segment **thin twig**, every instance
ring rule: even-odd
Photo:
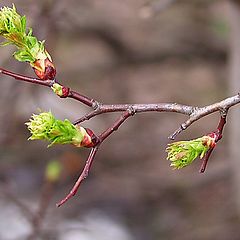
[[[81,102],[86,105],[90,107],[94,107],[93,108],[98,104],[96,100],[95,102],[95,100],[81,94],[77,92],[70,90],[69,95],[66,97],[72,98]]]
[[[98,140],[95,147],[92,148],[89,155],[87,159],[83,170],[81,174],[71,190],[67,196],[58,203],[57,202],[56,206],[59,207],[65,203],[76,194],[82,182],[88,175],[97,152],[101,143],[107,138],[115,131],[119,128],[121,124],[123,124],[126,119],[131,116],[135,114],[134,113],[132,109],[129,109],[123,113],[113,124],[112,126],[106,129],[103,133],[98,136]]]
[[[199,171],[200,173],[204,173],[206,169],[208,161],[215,147],[216,146],[212,147],[208,150],[203,159],[202,164]]]
[[[124,121],[131,116],[133,116],[135,112],[134,111],[133,109],[129,109],[123,113],[114,123],[110,128],[106,129],[103,133],[99,135],[99,139],[101,143],[102,142],[111,134],[119,128],[121,124],[123,124]]]
[[[87,159],[83,170],[78,179],[69,193],[66,197],[56,204],[57,207],[60,207],[62,205],[75,195],[84,179],[88,176],[90,170],[94,159],[97,152],[99,148],[99,146],[97,146],[92,148],[89,155]]]
[[[101,110],[97,109],[88,113],[82,117],[78,119],[73,122],[74,125],[79,124],[96,116],[100,114],[101,114]]]
[[[240,96],[238,93],[237,95],[227,98],[219,102],[203,107],[199,108],[195,108],[195,109],[191,115],[190,115],[189,119],[182,124],[180,126],[173,134],[169,136],[170,139],[174,141],[175,137],[192,124],[202,118],[213,113],[219,111],[220,113],[224,110],[222,109],[228,109],[231,107],[240,103]]]
[[[0,68],[0,73],[12,77],[17,80],[22,81],[23,81],[39,85],[42,85],[48,87],[52,87],[52,85],[57,81],[55,80],[43,80],[36,78],[26,76],[16,73]],[[97,104],[98,103],[94,100],[88,97],[76,92],[71,90],[67,87],[63,86],[67,89],[69,89],[68,94],[69,95],[63,97],[67,97],[72,98],[74,99],[81,102],[86,105],[94,108]]]
[[[228,110],[227,109],[223,111],[222,110],[220,120],[218,125],[217,130],[209,134],[209,135],[214,137],[216,143],[220,140],[221,140],[223,133],[223,129],[226,123],[226,119]],[[216,145],[215,143],[207,152],[203,159],[201,167],[199,171],[200,173],[204,173],[205,172],[208,161]]]
[[[31,83],[45,86],[50,87],[51,87],[54,82],[53,80],[43,80],[36,78],[30,77],[16,73],[12,72],[8,70],[6,70],[2,68],[0,68],[0,73],[1,73],[8,76],[12,77],[17,80],[22,81],[23,81]]]

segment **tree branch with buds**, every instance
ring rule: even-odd
[[[183,114],[188,117],[186,121],[179,126],[175,132],[171,134],[169,138],[173,140],[184,130],[191,126],[195,122],[212,113],[219,112],[220,116],[220,120],[217,129],[199,138],[187,141],[171,142],[166,149],[168,154],[167,159],[171,161],[171,166],[176,169],[188,166],[198,157],[203,160],[200,172],[204,172],[206,168],[209,158],[217,143],[222,137],[228,111],[232,107],[240,103],[240,94],[230,97],[221,101],[207,106],[201,107],[192,106],[175,103],[135,104],[104,104],[92,98],[75,91],[57,81],[56,76],[56,70],[49,54],[44,47],[44,41],[40,42],[32,35],[32,29],[26,34],[26,18],[20,16],[16,11],[14,5],[13,8],[4,7],[0,9],[0,35],[7,39],[7,43],[16,45],[18,52],[15,52],[13,56],[18,60],[28,62],[33,68],[38,78],[29,77],[0,68],[0,73],[17,80],[48,87],[58,96],[62,98],[72,98],[91,109],[88,113],[76,120],[72,123],[66,119],[64,121],[56,119],[51,112],[42,112],[37,115],[34,114],[30,120],[26,124],[31,134],[29,140],[44,140],[49,142],[49,147],[58,144],[71,144],[77,147],[85,147],[91,149],[82,172],[69,194],[57,204],[58,208],[76,194],[82,182],[88,175],[97,153],[102,143],[127,120],[132,116],[139,113],[156,112],[167,112]],[[97,136],[92,130],[81,126],[84,122],[101,114],[119,112],[119,117],[106,129]]]

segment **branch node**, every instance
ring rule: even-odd
[[[131,105],[127,110],[131,116],[134,116],[135,112],[136,114],[136,109]]]
[[[199,107],[192,107],[192,111],[191,109],[189,116],[191,117],[195,115],[199,110]]]
[[[103,104],[95,100],[92,100],[93,104],[92,103],[92,108],[95,110],[99,110],[101,107],[102,105]]]
[[[181,127],[177,129],[173,134],[168,137],[170,140],[175,140],[176,137],[179,133],[180,135],[180,133],[183,129]]]
[[[226,118],[226,117],[228,113],[228,108],[226,108],[222,107],[224,108],[219,108],[220,114],[220,115],[222,118]]]

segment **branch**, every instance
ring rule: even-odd
[[[0,68],[0,73],[12,77],[17,80],[22,81],[23,81],[39,85],[42,85],[48,87],[52,87],[54,83],[58,82],[55,80],[57,79],[51,80],[42,80],[38,78],[35,78],[26,76],[16,73]],[[76,92],[71,90],[67,87],[63,86],[65,95],[64,95],[60,97],[65,98],[67,97],[72,98],[90,107],[93,107],[93,109],[95,105],[97,105],[96,101],[88,97]]]
[[[219,123],[216,131],[209,134],[213,136],[215,140],[215,143],[216,143],[220,140],[221,140],[223,132],[223,129],[226,123],[227,111],[229,110],[227,110],[223,112],[222,111]],[[208,161],[216,145],[217,144],[214,144],[208,151],[205,156],[204,158],[199,172],[202,173],[204,173],[205,172]]]
[[[99,138],[100,142],[102,142],[108,137],[115,131],[119,128],[121,124],[123,124],[124,121],[131,116],[133,116],[135,112],[134,111],[133,109],[128,109],[118,118],[120,119],[117,119],[111,127],[107,129],[101,134],[100,134]]]
[[[192,111],[194,111],[194,107],[192,106],[185,105],[174,103],[158,103],[154,104],[111,104],[113,105],[107,104],[99,104],[96,109],[90,112],[81,118],[75,121],[74,123],[77,124],[90,119],[98,115],[106,113],[118,112],[122,112],[126,111],[130,109],[135,113],[154,112],[171,112],[180,113],[186,115],[191,115]]]
[[[69,200],[69,199],[75,195],[84,179],[87,177],[91,168],[93,161],[98,150],[98,146],[92,148],[88,157],[85,165],[83,170],[78,179],[69,193],[66,197],[56,204],[57,207],[59,207]]]
[[[192,124],[198,120],[210,114],[218,111],[221,113],[222,111],[226,111],[231,107],[240,103],[240,94],[237,94],[237,95],[227,98],[219,102],[215,103],[214,104],[199,108],[195,108],[194,111],[190,115],[189,119],[182,124],[180,126],[173,134],[169,136],[170,139],[174,141],[175,137]]]
[[[90,147],[92,147],[83,170],[69,194],[57,204],[58,208],[76,194],[82,182],[88,175],[97,152],[101,144],[130,117],[138,113],[155,112],[170,112],[183,114],[188,116],[188,119],[183,123],[180,126],[169,138],[173,139],[192,124],[202,118],[215,112],[221,112],[221,118],[217,130],[209,134],[217,143],[222,137],[223,128],[226,122],[226,118],[228,109],[233,106],[240,103],[240,94],[225,99],[219,102],[203,107],[198,107],[174,103],[139,104],[102,104],[94,99],[71,90],[69,87],[59,84],[56,79],[52,80],[42,80],[37,78],[33,78],[22,75],[0,68],[0,73],[15,78],[16,80],[23,81],[52,88],[57,95],[62,98],[72,98],[93,109],[88,113],[75,121],[74,124],[78,124],[90,119],[98,115],[115,112],[123,112],[117,120],[108,128],[99,135],[97,136],[93,134]],[[206,154],[201,167],[200,172],[204,172],[209,158],[215,146],[216,145],[210,147]]]
[[[204,117],[218,111],[220,112],[225,109],[228,109],[233,106],[240,103],[240,95],[238,94],[234,96],[225,99],[219,102],[203,107],[198,107],[186,105],[175,103],[167,103],[145,104],[103,104],[92,98],[90,98],[72,90],[68,86],[60,85],[63,89],[64,94],[59,97],[64,98],[72,98],[94,109],[84,116],[75,121],[74,124],[78,124],[82,122],[90,119],[98,115],[106,113],[117,112],[124,112],[130,109],[135,113],[154,112],[171,112],[183,114],[189,116],[188,120],[183,123],[169,138],[174,140],[176,136],[191,125],[191,124]],[[35,84],[51,87],[58,81],[54,80],[42,80],[37,78],[33,78],[11,72],[0,67],[0,73],[7,75],[16,79],[16,80],[29,82]]]
[[[134,114],[134,112],[130,109],[126,111],[114,122],[114,123],[111,127],[107,128],[104,132],[97,137],[97,139],[95,147],[92,148],[89,155],[87,159],[83,170],[78,179],[75,183],[73,187],[67,196],[58,203],[57,202],[56,206],[59,207],[65,203],[76,194],[82,182],[88,175],[95,157],[101,143],[115,131],[119,128],[121,124],[123,124],[126,119]]]

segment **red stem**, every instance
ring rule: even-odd
[[[218,126],[216,131],[209,134],[207,135],[213,136],[215,139],[215,143],[216,143],[222,138],[223,130],[224,127],[226,123],[227,109],[221,116]],[[215,145],[210,148],[209,149],[205,155],[205,157],[203,159],[201,167],[199,171],[200,173],[204,173],[206,169],[208,161],[215,147]]]
[[[43,80],[36,78],[29,77],[19,74],[6,70],[2,68],[0,68],[0,73],[7,75],[16,79],[16,80],[28,82],[36,84],[43,85],[49,87],[51,87],[54,82],[54,80]]]
[[[68,97],[77,100],[90,107],[93,107],[98,104],[97,103],[95,100],[81,94],[77,92],[70,90]]]
[[[75,195],[84,179],[87,177],[91,168],[93,161],[98,150],[98,146],[92,148],[89,155],[87,159],[83,170],[79,177],[75,183],[73,187],[69,193],[66,197],[56,204],[57,207],[59,207],[65,203],[71,198]]]
[[[134,113],[131,109],[126,111],[114,122],[114,123],[111,127],[107,128],[103,133],[98,136],[99,142],[98,140],[96,146],[92,148],[90,153],[87,159],[86,163],[82,172],[78,179],[75,183],[73,187],[67,196],[58,203],[57,202],[56,206],[59,207],[65,203],[76,194],[82,182],[88,175],[97,152],[100,145],[110,134],[117,130],[120,126],[126,119],[134,114]]]
[[[206,169],[208,161],[210,157],[210,155],[211,155],[214,148],[215,147],[213,147],[209,149],[205,155],[204,159],[203,159],[201,167],[199,171],[200,173],[204,173]]]
[[[130,108],[130,110],[125,111],[114,123],[110,128],[106,129],[103,133],[99,135],[99,139],[101,143],[102,142],[111,134],[118,129],[123,122],[129,117],[134,115],[134,110],[133,112]]]

